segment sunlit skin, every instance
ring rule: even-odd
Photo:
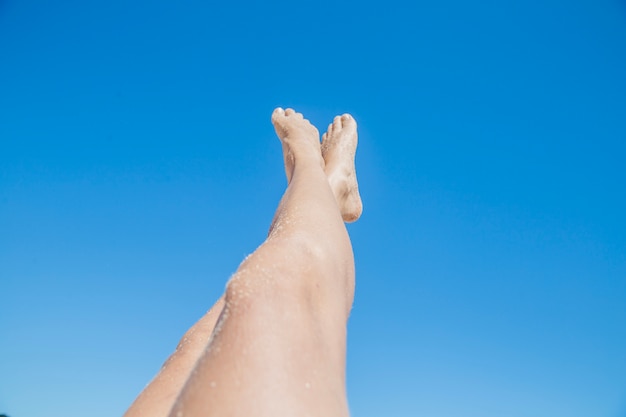
[[[267,239],[258,249],[244,260],[228,283],[224,294],[216,303],[184,336],[176,349],[153,380],[138,397],[126,413],[125,417],[241,416],[348,416],[345,387],[346,325],[354,295],[354,262],[351,244],[344,222],[357,221],[362,211],[354,163],[357,141],[356,121],[348,114],[336,117],[320,140],[318,130],[298,112],[277,108],[272,115],[272,122],[282,144],[288,185],[273,219]]]

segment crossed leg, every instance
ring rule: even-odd
[[[357,139],[355,122],[348,114],[334,119],[323,139],[321,150],[317,130],[293,110],[276,109],[272,119],[283,145],[286,172],[289,184],[277,211],[267,241],[244,261],[229,282],[224,296],[185,336],[160,373],[132,405],[126,416],[165,416],[181,391],[170,416],[241,415],[348,415],[345,388],[345,326],[352,302],[354,286],[354,269],[351,245],[342,219],[353,222],[360,216],[361,208],[353,163]]]

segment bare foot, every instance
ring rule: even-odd
[[[359,218],[362,212],[362,204],[358,188],[354,161],[358,139],[356,121],[348,114],[335,117],[333,122],[329,126],[327,132],[323,135],[321,148],[323,157],[325,161],[325,171],[345,222],[354,222]]]
[[[272,115],[272,122],[276,132],[282,143],[285,165],[285,169],[288,181],[290,183],[296,160],[309,161],[313,160],[318,163],[323,167],[324,163],[320,150],[319,132],[301,113],[297,113],[292,109],[283,110],[282,108],[276,108]]]

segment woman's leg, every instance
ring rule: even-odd
[[[196,362],[206,347],[224,305],[223,295],[208,312],[185,333],[174,352],[161,367],[160,371],[136,399],[123,417],[166,417],[189,376]]]
[[[169,416],[256,415],[348,415],[345,391],[345,360],[346,322],[352,304],[354,287],[354,267],[352,249],[342,218],[354,221],[360,214],[361,207],[354,172],[353,158],[356,147],[356,122],[347,114],[335,120],[330,133],[325,136],[324,155],[330,163],[326,164],[322,158],[317,130],[298,113],[277,109],[272,117],[277,133],[283,143],[289,185],[278,208],[268,239],[242,263],[227,285],[224,307],[210,341],[197,363]]]
[[[196,362],[205,348],[224,305],[222,296],[211,309],[195,324],[184,335],[173,354],[167,360],[160,371],[142,392],[127,411],[124,417],[140,417],[145,416],[156,417],[167,416]],[[325,172],[345,221],[354,221],[361,215],[361,203],[356,182],[354,166],[354,154],[356,147],[356,124],[347,116],[337,116],[329,126],[327,131],[323,136],[321,151],[325,162]],[[288,148],[285,144],[285,162],[288,179],[290,182],[293,169],[293,161]]]

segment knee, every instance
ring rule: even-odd
[[[281,255],[282,267],[290,271],[295,271],[301,273],[313,272],[314,273],[321,273],[325,270],[332,269],[333,273],[337,271],[338,261],[342,256],[331,243],[326,241],[321,240],[316,236],[310,236],[305,233],[300,233],[287,237],[268,241],[266,249],[270,252],[275,252]]]
[[[317,304],[331,293],[336,294],[339,286],[344,281],[338,277],[338,273],[348,277],[350,273],[349,263],[341,261],[336,255],[329,252],[327,248],[306,237],[299,236],[278,240],[269,240],[243,261],[236,272],[229,280],[225,289],[225,302],[232,307],[242,303],[246,305],[258,302],[275,302],[279,304],[291,301],[308,304],[309,303]]]

